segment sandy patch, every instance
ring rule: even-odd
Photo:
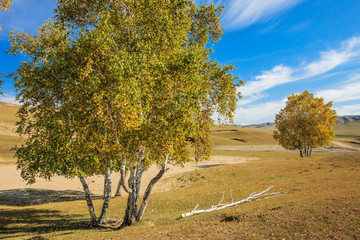
[[[251,157],[229,156],[212,156],[209,161],[197,163],[193,162],[188,163],[183,167],[169,165],[169,169],[161,180],[154,186],[153,191],[156,192],[160,192],[169,191],[176,188],[181,187],[174,185],[175,181],[171,181],[173,176],[179,173],[186,172],[212,167],[228,164],[245,163],[249,161],[258,159],[259,158]],[[148,183],[154,175],[155,176],[158,170],[156,166],[152,166],[146,175],[144,173],[144,182]],[[145,191],[145,184],[144,187],[141,191]]]
[[[249,145],[237,146],[226,145],[222,146],[218,146],[212,148],[215,150],[230,151],[235,151],[254,152],[263,152],[267,151],[276,152],[283,152],[292,151],[286,149],[279,145]]]
[[[0,135],[16,136],[20,136],[16,133],[16,127],[10,124],[2,123],[0,123]]]
[[[279,145],[251,145],[235,146],[226,145],[222,146],[217,146],[212,149],[217,150],[228,151],[259,152],[299,152],[299,150],[288,150]],[[337,141],[333,141],[334,146],[329,146],[313,149],[313,152],[324,153],[352,153],[360,151],[360,148],[351,146],[345,143],[344,143]]]
[[[359,144],[359,146],[353,146],[346,143],[339,141],[335,141],[334,139],[333,144],[342,148],[356,150],[360,151],[360,146],[360,142],[355,140],[349,139],[341,139],[349,142],[355,142],[353,143]]]
[[[7,204],[11,199],[15,199],[12,205],[20,205],[26,202],[25,205],[34,204],[38,204],[46,202],[63,201],[78,199],[83,198],[83,188],[78,178],[71,178],[71,179],[60,176],[54,176],[50,182],[43,179],[37,179],[36,183],[29,185],[21,178],[19,169],[18,171],[15,165],[0,165],[0,204]],[[257,158],[222,156],[213,156],[210,161],[202,162],[197,164],[193,162],[187,163],[184,167],[180,167],[171,165],[168,166],[169,170],[165,174],[163,178],[154,187],[153,192],[159,192],[171,190],[173,187],[169,182],[169,178],[176,174],[189,171],[227,164],[243,163]],[[103,176],[96,176],[87,178],[88,185],[92,193],[97,196],[101,196],[103,192],[104,180]],[[155,166],[151,166],[148,170],[144,172],[141,193],[144,192],[149,181],[158,173],[159,169]],[[114,195],[117,185],[120,178],[119,174],[113,172],[112,177],[112,190]]]

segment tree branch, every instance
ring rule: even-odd
[[[197,204],[195,208],[190,212],[186,213],[183,213],[181,217],[183,218],[191,216],[198,214],[214,211],[219,210],[237,205],[247,202],[251,202],[251,201],[263,199],[267,198],[282,195],[287,193],[285,192],[280,192],[266,193],[274,186],[272,186],[267,189],[259,193],[255,192],[251,194],[246,198],[236,202],[233,202],[233,198],[231,194],[232,190],[230,190],[230,194],[232,201],[232,203],[224,204],[223,203],[225,191],[224,190],[223,196],[220,202],[216,205],[211,207],[212,208],[201,210],[196,210],[199,205]]]

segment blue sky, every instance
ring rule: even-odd
[[[215,45],[215,51],[211,56],[223,64],[234,64],[236,69],[233,73],[241,79],[246,80],[246,85],[237,89],[243,94],[243,99],[238,102],[234,122],[238,124],[246,124],[273,121],[277,112],[285,106],[286,98],[293,93],[300,93],[306,90],[324,98],[326,102],[333,101],[338,115],[360,115],[360,1],[356,0],[225,0],[202,1],[197,0],[197,2],[210,2],[227,5],[222,16],[225,35],[220,42]],[[8,13],[0,13],[0,20],[3,30],[0,34],[0,72],[9,72],[16,69],[20,60],[5,53],[9,47],[7,40],[9,31],[13,29],[23,30],[28,33],[35,33],[38,26],[51,16],[56,4],[56,0],[15,0]],[[5,79],[5,83],[1,88],[5,95],[0,98],[1,101],[14,102],[15,91],[12,79]]]

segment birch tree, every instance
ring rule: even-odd
[[[191,0],[149,0],[145,1],[121,0],[59,0],[54,19],[41,27],[36,35],[13,32],[11,53],[25,53],[28,59],[24,61],[14,75],[19,92],[18,99],[23,105],[19,111],[18,133],[27,136],[25,144],[16,148],[16,154],[23,177],[31,182],[38,176],[48,178],[54,175],[79,176],[84,186],[93,226],[102,222],[110,199],[110,171],[121,171],[121,184],[128,195],[128,200],[121,228],[140,220],[145,212],[153,186],[165,173],[169,162],[182,166],[189,159],[189,143],[193,147],[196,161],[206,160],[210,157],[211,144],[209,128],[214,122],[212,116],[217,112],[222,122],[232,121],[237,99],[241,96],[236,91],[236,86],[243,83],[230,73],[233,67],[220,64],[210,58],[213,44],[221,39],[222,31],[220,21],[221,7],[216,9],[214,5],[197,5]],[[96,220],[85,178],[94,174],[104,174],[107,180],[105,201],[101,216]],[[141,201],[139,193],[143,171],[153,164],[159,165],[159,172],[150,182]],[[129,174],[128,182],[124,181],[127,170]],[[186,142],[189,138],[195,139],[192,143]]]
[[[281,145],[287,149],[294,150],[300,150],[300,157],[311,157],[312,149],[330,144],[334,136],[333,126],[337,118],[336,112],[332,108],[332,102],[324,103],[324,99],[320,97],[316,97],[311,93],[305,91],[300,94],[293,94],[289,96],[285,108],[281,110],[279,114],[276,115],[274,137],[279,143]]]
[[[97,29],[91,32],[83,32],[73,33],[60,24],[50,21],[39,29],[38,34],[34,36],[23,33],[13,32],[12,37],[12,45],[10,52],[15,54],[22,52],[29,56],[27,60],[22,62],[14,77],[16,86],[19,90],[18,99],[22,104],[18,114],[19,120],[17,132],[26,137],[24,145],[16,147],[16,156],[18,160],[18,166],[21,170],[23,178],[31,183],[35,181],[36,176],[49,179],[54,175],[63,175],[69,177],[79,177],[84,187],[91,217],[91,225],[95,226],[103,221],[110,198],[111,182],[107,180],[107,194],[105,199],[103,211],[97,221],[85,177],[97,174],[104,174],[108,180],[110,179],[110,168],[117,163],[117,153],[112,149],[121,150],[121,143],[116,141],[115,137],[116,133],[112,132],[113,120],[110,111],[114,112],[120,109],[122,114],[130,116],[129,112],[120,105],[110,106],[120,101],[124,104],[129,104],[130,98],[125,99],[126,92],[120,90],[121,86],[117,85],[118,91],[114,87],[112,72],[109,68],[116,67],[114,60],[115,55],[108,52],[104,37],[110,29]],[[117,121],[118,127],[126,129],[123,122]],[[117,99],[110,102],[109,99]],[[106,60],[102,59],[106,56]]]

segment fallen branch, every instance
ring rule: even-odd
[[[196,210],[199,205],[197,204],[195,208],[190,212],[186,213],[183,213],[181,217],[183,218],[191,216],[198,214],[214,211],[219,210],[237,205],[247,202],[251,202],[251,201],[263,199],[280,195],[285,194],[285,192],[280,192],[266,193],[274,186],[272,186],[267,189],[259,193],[255,192],[251,194],[246,198],[236,202],[233,202],[233,198],[231,192],[233,190],[230,190],[230,194],[232,202],[233,203],[224,204],[222,203],[224,199],[225,192],[224,190],[223,196],[220,202],[216,205],[211,207],[212,208],[201,210]]]

